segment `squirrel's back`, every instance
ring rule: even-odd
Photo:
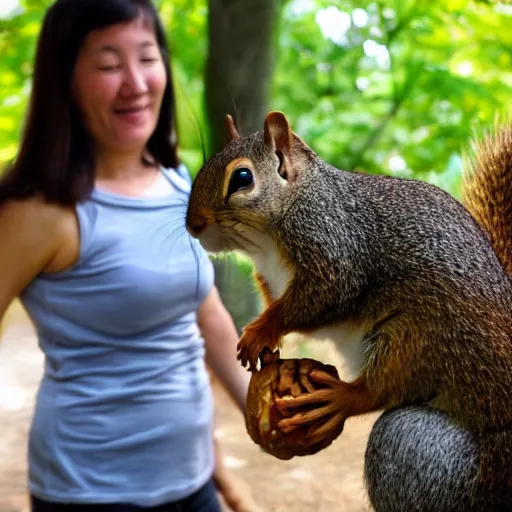
[[[461,428],[443,412],[424,405],[415,407],[402,407],[387,411],[377,421],[369,437],[365,461],[365,477],[372,505],[377,512],[395,512],[405,510],[414,510],[444,512],[503,512],[512,510],[512,426],[477,434]],[[477,143],[464,177],[464,206],[481,227],[506,273],[512,278],[512,127],[501,127]],[[494,344],[493,363],[496,369],[499,361],[506,362],[511,340],[501,346]],[[510,398],[510,387],[504,394],[503,418]],[[494,377],[485,384],[490,388],[496,383]],[[490,329],[496,331],[496,326],[491,324]]]
[[[512,130],[512,126],[506,127],[500,127],[493,132],[488,134],[475,144],[475,151],[469,160],[469,164],[464,177],[464,205],[488,235],[492,246],[508,275],[512,277]]]

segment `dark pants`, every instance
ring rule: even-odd
[[[105,504],[64,504],[48,502],[39,499],[32,496],[31,501],[32,512],[220,512],[220,507],[213,482],[210,480],[207,484],[190,496],[177,502],[172,502],[154,507],[140,507],[135,505],[119,503]]]

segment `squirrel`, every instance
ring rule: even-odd
[[[289,415],[278,424],[285,433],[315,422],[308,435],[313,443],[331,433],[341,434],[346,418],[384,409],[371,434],[366,453],[365,474],[370,500],[377,511],[512,511],[512,131],[503,127],[481,141],[464,179],[464,202],[460,202],[441,189],[423,181],[339,170],[321,159],[291,128],[284,114],[275,110],[265,117],[264,130],[241,137],[230,115],[226,117],[229,139],[225,147],[202,166],[194,181],[187,211],[187,230],[211,252],[240,250],[254,261],[257,280],[268,307],[244,329],[237,351],[242,365],[255,372],[261,352],[278,348],[283,336],[293,331],[332,341],[347,361],[350,374],[346,382],[316,371],[309,377],[326,388],[277,404]]]

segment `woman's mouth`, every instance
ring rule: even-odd
[[[141,112],[149,108],[149,105],[140,105],[136,106],[133,106],[115,109],[114,112],[117,114],[121,114],[121,115]]]
[[[118,108],[114,109],[114,113],[118,116],[127,121],[132,122],[138,122],[142,120],[147,112],[151,109],[149,104],[147,105],[136,105],[128,107]]]

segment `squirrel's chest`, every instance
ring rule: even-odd
[[[282,295],[288,286],[293,276],[290,268],[285,263],[273,241],[269,239],[263,239],[258,241],[259,250],[249,255],[252,259],[255,265],[257,271],[263,278],[268,286],[272,299],[276,300]]]
[[[318,329],[309,334],[310,339],[331,342],[342,360],[343,366],[344,379],[351,381],[360,376],[363,363],[362,345],[366,330],[362,327],[356,327],[344,322],[336,324]]]

